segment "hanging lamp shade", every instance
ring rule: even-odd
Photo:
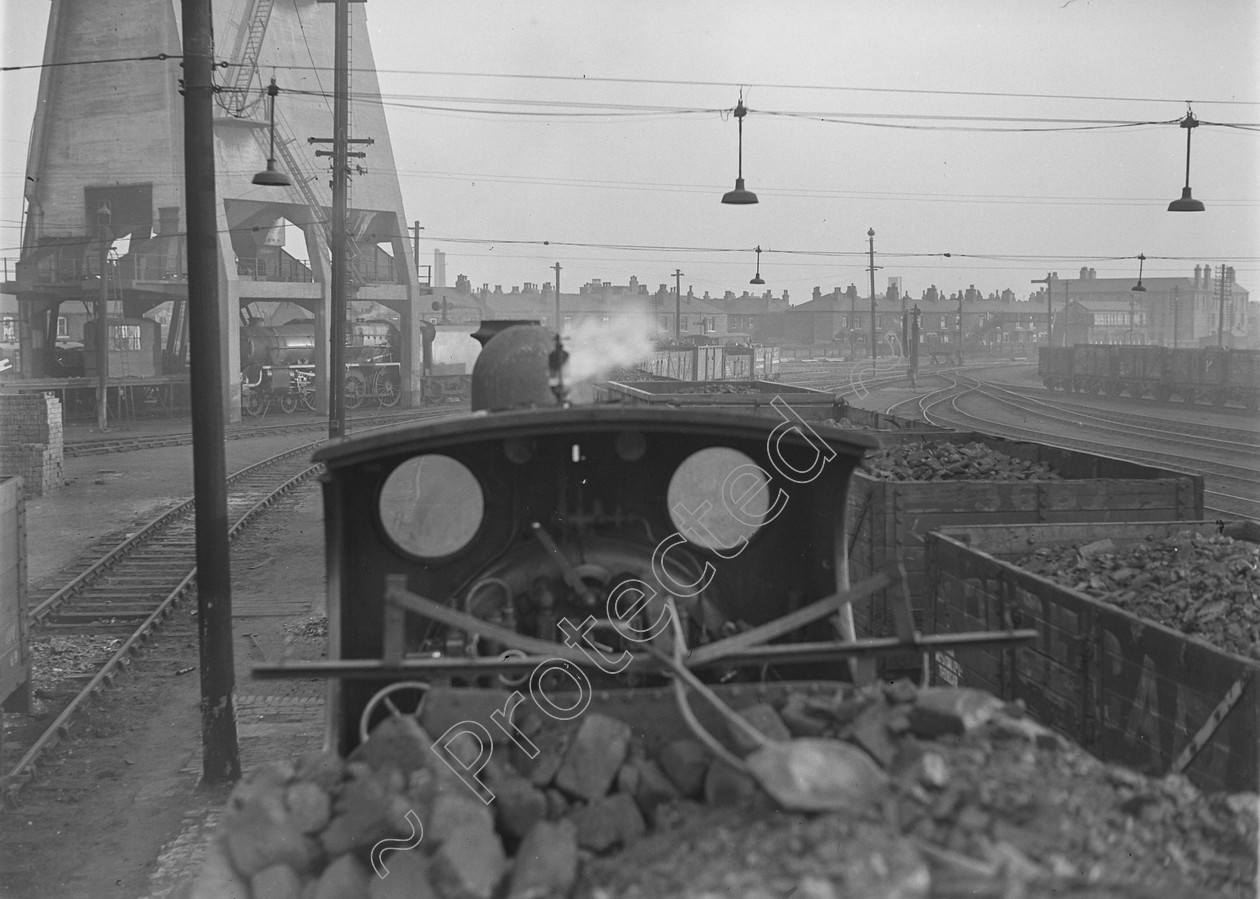
[[[1192,130],[1200,124],[1190,111],[1180,123],[1180,127],[1186,129],[1187,139],[1186,162],[1186,182],[1180,198],[1171,202],[1168,207],[1169,212],[1201,212],[1206,210],[1202,201],[1193,199],[1189,182],[1190,178],[1190,150]]]
[[[1168,207],[1167,211],[1176,212],[1200,212],[1205,211],[1205,206],[1203,202],[1192,197],[1191,187],[1185,186],[1182,191],[1182,196],[1178,199],[1171,202]]]
[[[270,150],[267,162],[266,169],[255,174],[252,179],[253,184],[265,186],[286,187],[292,183],[288,175],[276,169],[275,154],[275,99],[279,92],[276,80],[272,78],[267,90],[270,102]]]
[[[757,246],[755,251],[757,255],[757,260],[756,273],[753,279],[751,279],[749,283],[755,285],[764,285],[765,282],[760,275],[759,268],[759,259],[762,251],[759,245]]]
[[[252,183],[257,185],[283,187],[290,186],[292,182],[286,174],[277,170],[274,159],[268,159],[266,169],[255,174],[252,179]]]
[[[1139,277],[1136,285],[1131,288],[1131,291],[1136,292],[1146,292],[1146,288],[1142,285],[1142,273],[1144,265],[1145,256],[1141,253],[1138,258],[1140,262],[1139,273]]]
[[[734,189],[724,194],[721,203],[731,205],[744,205],[757,204],[759,201],[755,193],[750,191],[745,188],[745,180],[741,177],[737,177]]]
[[[721,202],[728,205],[750,205],[759,203],[756,194],[746,189],[744,179],[742,175],[742,125],[743,119],[747,113],[747,109],[742,105],[742,96],[734,110],[734,114],[739,124],[739,143],[738,172],[734,189],[723,195]]]

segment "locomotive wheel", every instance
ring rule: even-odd
[[[246,390],[243,395],[242,402],[242,411],[247,415],[251,417],[256,417],[260,416],[265,412],[267,405],[267,397],[259,393],[252,390]]]
[[[280,408],[284,414],[292,414],[297,410],[299,403],[299,396],[288,392],[280,397]]]
[[[418,718],[430,686],[427,682],[417,681],[399,681],[386,686],[373,695],[364,706],[359,723],[359,736],[361,742],[367,742],[375,713],[383,706],[392,717],[403,717],[407,715]],[[402,712],[392,698],[394,694],[400,694],[408,690],[411,696],[415,697],[413,710],[409,713]]]
[[[300,402],[303,407],[309,411],[316,412],[314,389],[300,391],[299,397]]]
[[[351,371],[346,373],[344,381],[344,404],[346,409],[358,409],[362,404],[367,392],[366,378],[359,371]]]
[[[398,405],[401,399],[400,381],[398,372],[391,369],[381,369],[375,375],[373,381],[373,392],[377,397],[382,407],[392,408]]]

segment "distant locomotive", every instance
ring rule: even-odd
[[[277,326],[265,326],[257,319],[252,319],[239,330],[242,374],[242,410],[251,417],[263,414],[274,398],[284,413],[292,413],[300,407],[315,410],[315,325],[313,320],[300,320]],[[349,323],[346,342],[344,388],[346,409],[355,409],[371,398],[384,407],[395,407],[401,399],[400,347],[402,334],[391,322],[376,320],[362,320]]]
[[[1078,344],[1072,347],[1042,347],[1039,351],[1039,375],[1047,389],[1090,394],[1103,393],[1110,396],[1151,397],[1163,401],[1178,399],[1185,402],[1217,405],[1237,404],[1253,411],[1260,407],[1260,351],[1212,347],[1200,348],[1172,348],[1156,346]]]

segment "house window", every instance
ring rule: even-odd
[[[16,320],[11,317],[6,317],[0,320],[0,340],[9,341],[13,341],[17,339],[17,335]]]
[[[57,338],[69,338],[69,331],[68,320],[66,316],[58,316],[57,325]]]

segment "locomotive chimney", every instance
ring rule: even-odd
[[[536,407],[547,408],[557,406],[557,398],[552,394],[548,359],[554,348],[554,333],[534,323],[503,322],[507,327],[488,337],[473,369],[471,391],[471,407],[473,411],[503,411]],[[501,322],[483,322],[482,332],[489,325],[497,325]]]

